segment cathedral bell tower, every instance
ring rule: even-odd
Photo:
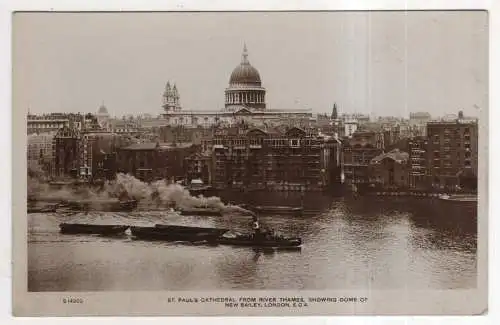
[[[171,88],[170,82],[167,82],[162,98],[162,106],[165,112],[165,113],[178,112],[181,110],[180,101],[180,97],[177,88],[175,84]]]

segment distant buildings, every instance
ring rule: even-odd
[[[128,173],[146,182],[164,179],[171,181],[201,179],[205,183],[221,189],[255,190],[259,189],[300,191],[329,189],[343,183],[368,185],[385,188],[405,188],[422,190],[437,189],[442,190],[466,188],[473,189],[477,186],[478,162],[478,128],[476,119],[464,117],[463,112],[433,122],[428,112],[412,112],[408,119],[388,116],[375,118],[361,114],[340,114],[336,102],[330,114],[313,115],[310,110],[299,109],[277,110],[268,108],[265,89],[258,70],[250,64],[245,45],[240,64],[233,69],[224,93],[224,108],[212,111],[196,111],[183,109],[177,84],[167,83],[162,98],[162,115],[156,119],[151,116],[112,118],[103,103],[94,114],[76,114],[56,113],[37,116],[29,113],[27,121],[28,143],[27,152],[28,164],[32,170],[42,171],[54,178],[72,177],[91,182],[96,180],[114,178],[117,172]]]
[[[415,136],[425,136],[426,134],[427,129],[426,128],[426,124],[432,119],[431,115],[427,112],[412,112],[414,113],[410,113],[409,120],[409,124]]]
[[[27,134],[41,133],[54,132],[64,127],[69,127],[70,123],[70,120],[68,116],[64,114],[46,114],[41,116],[33,115],[27,115]]]
[[[36,115],[28,114],[27,119],[27,134],[38,134],[57,131],[64,127],[75,128],[73,129],[81,130],[97,123],[95,116],[91,114],[57,113],[52,113],[50,114]]]
[[[257,69],[249,63],[246,45],[243,50],[241,63],[232,71],[228,86],[225,90],[225,107],[220,110],[185,110],[181,107],[179,92],[176,85],[172,86],[167,82],[163,96],[163,108],[162,121],[165,125],[209,128],[213,126],[234,126],[243,122],[257,126],[275,125],[291,123],[295,126],[306,126],[312,118],[311,110],[296,109],[284,110],[268,109],[266,103],[266,90],[262,85],[261,77]]]
[[[348,137],[352,137],[353,134],[357,131],[358,125],[358,121],[355,119],[348,119],[343,121],[344,129],[343,136]]]
[[[96,113],[97,119],[97,121],[100,127],[105,130],[110,130],[110,123],[109,125],[110,120],[110,116],[107,110],[106,105],[105,107],[103,103],[99,108],[97,114]]]

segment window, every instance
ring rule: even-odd
[[[250,145],[259,145],[260,143],[260,139],[256,138],[252,138],[251,140],[250,138]]]

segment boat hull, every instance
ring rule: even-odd
[[[60,232],[64,234],[89,234],[112,235],[117,235],[124,234],[129,227],[124,225],[102,225],[80,224],[75,224],[62,223],[60,226]]]
[[[179,210],[180,215],[199,216],[221,216],[222,214],[221,212],[217,210],[205,209],[188,209],[184,210]]]
[[[302,242],[300,238],[273,239],[265,239],[259,240],[249,237],[226,238],[222,237],[223,238],[219,238],[218,243],[222,245],[240,246],[270,248],[297,248],[301,246]]]
[[[55,213],[57,210],[57,208],[55,207],[28,207],[27,209],[27,213]]]
[[[303,208],[295,207],[280,207],[276,206],[276,207],[271,206],[265,207],[267,206],[256,206],[251,209],[255,212],[266,214],[273,214],[286,215],[301,216],[303,212]]]
[[[206,232],[221,234],[221,235],[226,232],[230,230],[229,229],[219,228],[197,227],[184,226],[176,225],[171,225],[157,224],[156,223],[155,228],[160,229],[163,231],[167,231],[172,232],[188,234],[203,233],[208,233]]]
[[[67,207],[73,210],[92,210],[97,209],[95,210],[114,212],[127,211],[131,211],[135,209],[138,205],[137,201],[133,200],[127,201],[106,201],[102,202],[82,201],[71,201],[65,202]]]
[[[203,228],[161,225],[157,225],[154,227],[131,227],[131,233],[136,239],[162,241],[173,241],[196,242],[206,241],[209,242],[214,242],[224,233],[228,231],[225,229]]]

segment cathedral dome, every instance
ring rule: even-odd
[[[103,103],[99,108],[98,110],[98,114],[103,115],[108,114],[108,112],[106,106],[105,107]]]
[[[248,60],[248,55],[247,50],[245,45],[243,52],[242,60],[239,66],[236,67],[231,74],[229,82],[230,85],[238,85],[240,84],[252,86],[256,86],[261,87],[261,79],[258,70],[251,65]]]

